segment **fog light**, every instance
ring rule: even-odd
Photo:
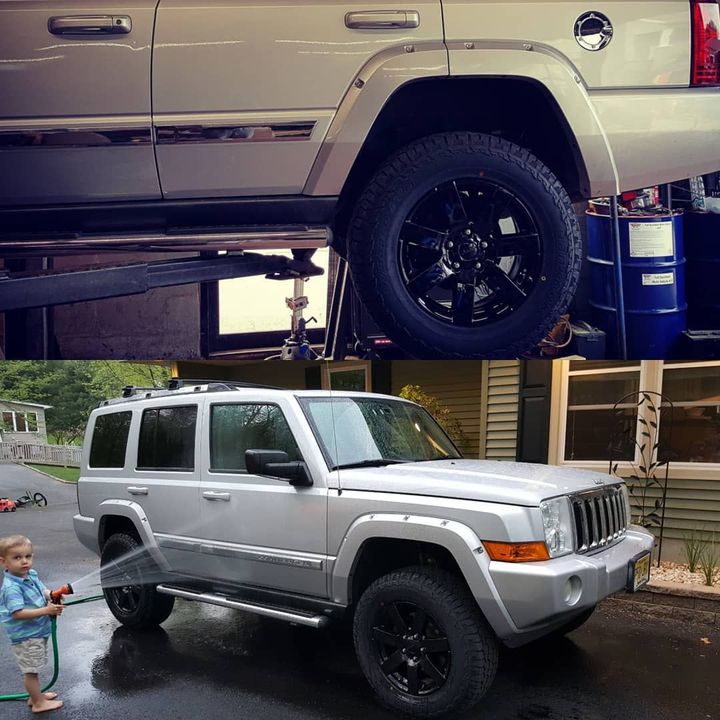
[[[574,606],[579,601],[582,590],[582,580],[577,576],[572,576],[565,582],[564,597],[565,603],[570,606]]]

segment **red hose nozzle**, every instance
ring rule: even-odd
[[[50,592],[50,598],[51,602],[57,604],[61,602],[63,596],[74,593],[73,589],[70,583],[68,583]]]

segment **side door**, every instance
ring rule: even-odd
[[[313,451],[291,406],[284,400],[273,402],[258,398],[241,402],[209,402],[203,441],[204,452],[201,500],[202,530],[206,572],[215,578],[231,582],[323,597],[327,596],[327,489],[316,471],[312,487],[296,487],[283,480],[249,474],[245,467],[245,450],[250,449],[273,449],[287,452],[290,460],[309,460]]]
[[[204,575],[199,538],[202,519],[199,512],[199,442],[204,398],[199,398],[194,403],[182,398],[172,402],[157,401],[134,412],[131,436],[135,438],[135,444],[130,450],[133,464],[129,482],[125,481],[127,499],[138,503],[144,510],[156,541],[172,571],[190,575]]]
[[[443,43],[440,0],[338,2],[334,0],[303,0],[299,2],[279,2],[275,0],[231,0],[221,3],[198,3],[193,0],[161,0],[158,11],[153,60],[153,115],[156,128],[158,168],[163,192],[167,198],[300,194],[341,101],[365,67],[370,72],[372,62],[404,56],[411,44],[418,51],[427,43]]]
[[[31,0],[0,0],[0,27],[3,31],[0,46],[0,205],[28,205],[160,198],[160,193],[152,141],[150,85],[152,38],[157,0],[130,0],[122,5],[113,0]]]

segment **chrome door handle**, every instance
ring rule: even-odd
[[[127,489],[130,494],[137,495],[148,495],[148,487],[143,487],[131,486],[127,488]]]
[[[420,24],[420,17],[418,11],[402,10],[395,11],[366,11],[350,12],[345,15],[345,26],[351,29],[385,29],[408,28],[417,28]]]
[[[231,497],[229,492],[222,492],[206,491],[202,493],[204,499],[216,501],[218,500],[223,501],[230,501],[230,497]]]
[[[62,35],[76,34],[81,35],[89,35],[126,34],[131,32],[133,22],[129,16],[122,15],[116,16],[104,15],[102,16],[53,16],[48,19],[48,30],[51,34]]]

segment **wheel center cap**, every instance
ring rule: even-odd
[[[476,259],[480,253],[480,245],[474,240],[463,240],[458,249],[458,253],[461,261],[471,261]]]

